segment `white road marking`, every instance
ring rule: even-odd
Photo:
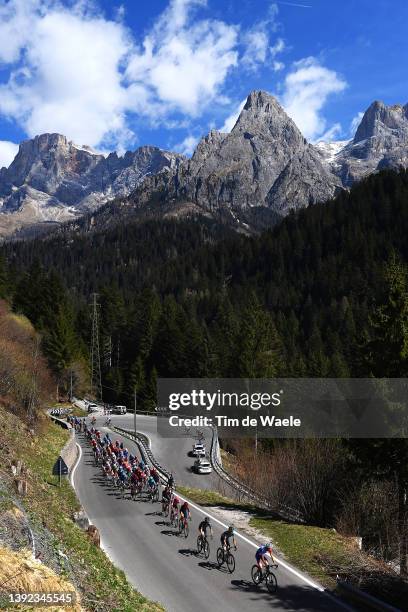
[[[80,445],[76,442],[77,449],[79,450],[79,453],[76,461],[70,475],[70,481],[73,488],[75,489],[74,480],[74,478],[75,472],[78,466],[82,456],[82,449]]]
[[[352,609],[346,604],[326,591],[324,587],[316,583],[289,565],[277,556],[274,556],[281,566],[307,584],[325,595],[336,602],[336,604],[341,606],[348,611],[352,612]],[[215,522],[227,529],[228,525],[224,523],[183,496],[177,492],[177,496],[184,501],[188,501],[190,506],[204,515],[208,516]],[[73,469],[70,477],[72,486],[74,487],[74,475],[82,456],[82,450],[79,444],[76,443],[80,453],[76,463]],[[235,535],[254,548],[258,549],[259,545],[237,531],[235,531]],[[140,449],[138,443],[134,440],[129,440],[132,442]],[[125,437],[118,432],[116,432],[118,436]],[[105,552],[107,552],[105,546],[104,548]]]

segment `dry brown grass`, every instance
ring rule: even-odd
[[[34,607],[37,611],[42,610],[50,612],[81,612],[83,609],[81,605],[79,593],[75,589],[73,585],[64,578],[56,574],[53,570],[34,559],[30,551],[23,550],[19,552],[14,552],[4,547],[0,547],[0,591],[4,593],[20,592],[21,593],[41,593],[68,592],[76,594],[76,604],[68,606],[60,606]],[[31,609],[30,606],[13,608],[17,610],[21,609],[27,610]]]

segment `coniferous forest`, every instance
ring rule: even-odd
[[[6,244],[2,248],[1,292],[12,297],[14,310],[24,313],[42,333],[45,352],[63,388],[72,368],[79,374],[82,365],[85,380],[89,352],[91,295],[98,292],[104,397],[105,401],[128,403],[136,386],[143,407],[153,406],[156,376],[311,376],[404,376],[407,361],[385,361],[384,351],[373,352],[372,347],[386,333],[378,327],[387,323],[375,313],[387,303],[391,290],[405,291],[405,264],[408,258],[408,172],[376,174],[331,201],[290,215],[275,229],[249,238],[203,218],[114,225],[108,232],[58,235],[46,239]]]

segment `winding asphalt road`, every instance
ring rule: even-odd
[[[250,577],[250,569],[254,563],[255,543],[239,533],[237,538],[236,571],[230,575],[225,568],[218,569],[215,560],[220,534],[226,528],[216,518],[212,518],[214,538],[210,543],[211,553],[208,561],[196,555],[195,548],[198,523],[208,511],[192,504],[192,518],[189,538],[179,537],[173,528],[169,527],[160,512],[160,503],[153,504],[146,499],[133,501],[129,498],[122,499],[114,489],[106,483],[99,468],[94,467],[91,450],[82,435],[78,435],[80,457],[70,477],[81,503],[93,524],[99,528],[103,547],[115,564],[124,570],[131,583],[142,593],[152,599],[161,602],[169,612],[247,612],[251,610],[263,612],[296,610],[300,611],[333,612],[344,610],[345,606],[317,588],[309,579],[296,570],[281,562],[277,574],[279,588],[275,595],[270,595],[264,586],[254,587]],[[197,486],[196,477],[203,487],[202,476],[197,476],[187,470],[193,461],[186,454],[192,447],[191,439],[181,440],[160,440],[152,420],[147,417],[139,425],[139,416],[137,428],[151,437],[153,450],[160,462],[173,470],[180,481]],[[129,427],[129,417],[115,417],[114,422],[122,427]],[[131,452],[139,454],[135,445],[128,439],[123,440]],[[101,430],[104,417],[98,417],[98,426]]]

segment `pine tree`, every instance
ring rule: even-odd
[[[246,308],[243,310],[241,319],[240,330],[238,336],[236,354],[236,376],[241,377],[255,378],[270,377],[276,376],[281,370],[282,366],[282,353],[281,342],[271,318],[269,314],[262,309],[256,295],[252,293],[249,298]]]
[[[381,303],[376,305],[370,318],[369,338],[365,347],[362,362],[366,364],[368,374],[381,378],[406,378],[408,371],[408,279],[406,267],[393,255],[384,272],[385,286]],[[351,442],[352,447],[356,455],[360,460],[362,469],[370,476],[374,474],[381,478],[392,479],[396,482],[398,493],[398,524],[400,544],[400,562],[401,574],[408,575],[408,443],[406,439],[396,437],[391,439],[362,440]]]

